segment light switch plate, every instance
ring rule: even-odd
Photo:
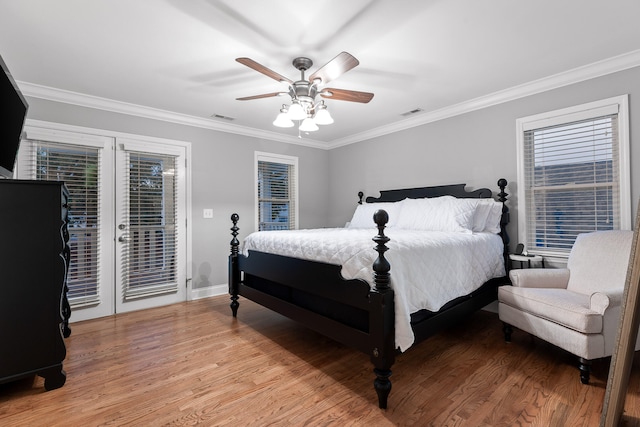
[[[208,219],[213,218],[213,209],[203,209],[203,218],[204,218]]]

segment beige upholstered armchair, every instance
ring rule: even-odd
[[[622,299],[628,267],[633,235],[633,231],[601,231],[579,235],[571,251],[566,269],[547,269],[537,268],[510,271],[511,286],[501,286],[498,291],[499,315],[504,324],[505,341],[511,342],[512,325],[580,357],[580,375],[582,383],[587,384],[589,380],[591,360],[612,355],[616,338],[620,316]],[[635,349],[639,349],[637,341]]]

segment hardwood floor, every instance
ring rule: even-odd
[[[45,393],[40,377],[0,385],[0,426],[194,425],[239,426],[289,425],[296,426],[391,426],[402,425],[427,426],[598,426],[610,359],[594,362],[591,386],[581,385],[573,356],[516,330],[511,344],[504,344],[497,314],[481,312],[399,356],[394,367],[393,384],[388,411],[378,409],[371,364],[365,355],[347,348],[242,298],[238,320],[231,317],[228,297],[223,296],[72,324],[72,336],[67,340],[66,383],[62,388]],[[623,425],[640,427],[640,358],[635,357]]]

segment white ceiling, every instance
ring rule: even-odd
[[[605,72],[640,65],[640,2],[636,0],[337,0],[0,0],[0,53],[25,92],[30,95],[73,100],[110,109],[128,110],[217,129],[296,142],[297,130],[276,128],[271,124],[284,98],[237,101],[238,97],[281,91],[281,84],[234,61],[238,57],[248,57],[296,81],[300,74],[290,63],[295,56],[307,56],[315,62],[312,72],[344,50],[358,58],[361,64],[329,84],[333,87],[376,93],[369,104],[330,100],[326,102],[336,122],[302,138],[308,145],[334,146],[395,130],[499,100],[502,95],[511,97]],[[425,110],[408,118],[401,114],[416,109]],[[214,114],[231,117],[233,121],[210,118]]]

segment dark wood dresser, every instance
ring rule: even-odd
[[[66,376],[63,367],[66,351],[64,340],[71,333],[68,324],[70,312],[67,296],[66,278],[70,255],[68,243],[67,212],[68,191],[63,182],[14,180],[0,180],[0,302],[0,382],[6,382],[32,375],[39,375],[45,379],[45,390],[57,389],[65,384]]]

